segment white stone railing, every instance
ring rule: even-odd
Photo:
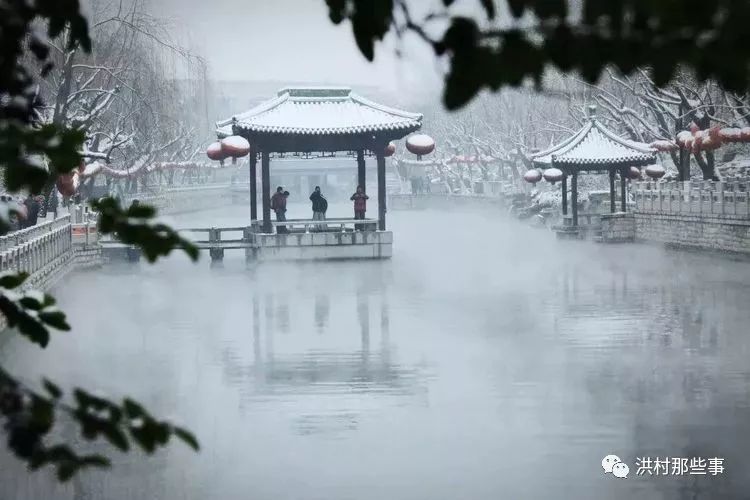
[[[735,218],[750,219],[750,182],[742,181],[736,181],[731,183],[703,181],[667,182],[649,182],[633,183],[632,193],[635,199],[636,211],[644,213],[656,213],[690,215],[713,215],[728,216]]]
[[[0,271],[24,271],[32,275],[45,267],[59,258],[71,254],[72,246],[72,228],[70,216],[66,215],[57,219],[0,237]]]

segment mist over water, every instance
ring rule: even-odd
[[[489,209],[479,210],[389,212],[389,229],[394,230],[394,257],[389,261],[264,264],[246,268],[243,253],[227,251],[223,266],[211,267],[206,253],[197,265],[178,255],[156,265],[116,266],[70,276],[53,291],[72,321],[73,333],[56,335],[46,352],[12,338],[2,348],[3,365],[33,384],[45,375],[70,387],[97,388],[110,397],[134,396],[157,415],[172,418],[196,432],[203,449],[196,455],[178,443],[148,458],[106,450],[116,463],[113,471],[87,471],[65,486],[56,484],[51,470],[29,474],[0,447],[0,499],[329,499],[633,499],[688,499],[743,498],[750,472],[742,450],[750,449],[749,369],[750,271],[746,263],[640,245],[610,246],[556,241],[547,231],[528,228]],[[726,472],[721,476],[652,477],[636,475],[636,456],[724,457]],[[177,227],[246,225],[247,206],[233,207],[175,218]],[[603,474],[601,458],[614,453],[631,467],[628,480]],[[307,215],[307,204],[290,205],[289,218]],[[71,424],[63,437],[87,449]],[[350,205],[332,206],[331,215],[349,215]]]

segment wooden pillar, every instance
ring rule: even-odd
[[[615,169],[610,167],[609,174],[610,201],[610,212],[615,214],[616,210],[616,198],[615,193],[616,195],[615,186]]]
[[[563,215],[567,215],[567,175],[563,173],[562,182],[561,180],[562,198],[562,213]]]
[[[621,180],[620,178],[621,204],[621,211],[626,213],[627,207],[626,190],[626,186],[627,178],[626,171],[627,166],[620,169],[620,174]]]
[[[376,146],[377,170],[378,199],[379,217],[378,229],[381,231],[386,231],[386,186],[385,157],[384,155],[385,147]]]
[[[257,184],[256,180],[257,176],[257,155],[254,150],[250,155],[249,168],[249,175],[250,203],[251,221],[257,221]]]
[[[263,222],[263,233],[272,233],[270,210],[270,193],[271,189],[270,182],[270,162],[269,153],[265,151],[261,152],[262,158],[261,172],[262,180],[262,200]]]
[[[357,152],[358,179],[358,185],[362,186],[366,193],[366,170],[365,165],[364,151],[360,149]]]
[[[577,180],[578,172],[574,171],[572,175],[571,184],[571,205],[573,221],[573,226],[576,227],[578,226],[578,201]]]

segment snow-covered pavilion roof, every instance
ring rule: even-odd
[[[596,119],[595,108],[591,106],[587,123],[575,134],[564,141],[545,150],[532,155],[531,159],[534,164],[544,168],[553,166],[570,167],[581,170],[586,169],[604,169],[617,166],[639,166],[651,164],[656,161],[656,151],[647,144],[627,140],[619,136],[607,128]]]
[[[236,133],[257,134],[326,135],[389,132],[396,133],[402,137],[420,128],[423,115],[400,110],[375,103],[355,93],[348,87],[287,87],[279,91],[276,97],[232,118],[217,123],[217,135],[222,138]]]

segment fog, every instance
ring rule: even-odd
[[[449,115],[440,105],[445,63],[412,34],[399,41],[392,33],[377,49],[375,63],[368,63],[357,49],[349,24],[331,25],[324,0],[217,0],[210,2],[155,0],[138,4],[139,21],[128,28],[128,44],[118,29],[97,24],[95,40],[116,48],[102,56],[103,66],[140,85],[100,87],[83,60],[73,91],[55,73],[40,91],[49,102],[71,102],[57,119],[68,124],[87,116],[86,166],[100,169],[86,182],[110,194],[155,196],[213,178],[214,188],[243,182],[249,170],[245,159],[216,173],[205,157],[206,145],[216,140],[215,122],[246,110],[287,85],[346,85],[373,100],[424,114],[423,130],[436,138],[437,150],[421,165],[400,143],[387,164],[388,197],[414,195],[415,178],[431,187],[426,210],[387,208],[388,230],[394,232],[392,259],[246,263],[244,251],[228,250],[222,263],[212,263],[207,252],[195,264],[178,252],[155,264],[118,262],[69,275],[51,291],[71,321],[72,333],[56,333],[46,351],[10,334],[0,338],[0,365],[33,387],[45,376],[67,391],[80,386],[116,400],[131,395],[155,415],[191,429],[202,444],[199,454],[176,442],[150,456],[85,441],[70,420],[55,427],[53,439],[113,458],[112,470],[86,470],[61,485],[50,467],[30,474],[5,446],[0,446],[0,500],[170,499],[441,500],[548,499],[707,500],[748,497],[750,466],[743,455],[750,447],[750,284],[748,260],[641,244],[606,245],[558,239],[546,226],[531,227],[543,214],[561,223],[560,185],[523,183],[531,150],[556,143],[580,128],[592,103],[600,105],[600,120],[627,139],[651,141],[684,125],[675,110],[705,113],[706,103],[727,102],[714,113],[722,123],[733,124],[746,109],[741,98],[727,94],[710,82],[693,91],[695,81],[681,72],[673,85],[697,98],[675,104],[642,73],[627,81],[608,74],[598,86],[553,74],[559,96],[507,90],[482,94],[462,111]],[[320,182],[331,201],[326,218],[351,217],[357,163],[344,153],[338,161],[351,164],[351,173],[277,173],[278,155],[270,161],[270,182],[292,190],[287,219],[310,218],[309,187]],[[726,472],[718,475],[666,477],[636,474],[638,457],[722,458]],[[161,219],[174,227],[247,227],[251,222],[247,200]],[[724,157],[705,150],[706,160],[692,165],[694,175],[719,173],[747,151]],[[502,186],[504,201],[523,197],[526,220],[507,206],[479,202],[489,185]],[[631,469],[627,480],[602,472],[602,457],[616,453]],[[369,158],[367,217],[378,215],[377,170]],[[609,186],[607,175],[584,175],[579,185],[582,199]],[[91,12],[112,14],[118,2],[89,0]],[[91,106],[88,94],[119,96],[106,106]],[[673,175],[676,148],[658,158]],[[457,2],[456,11],[482,12],[476,1]],[[443,2],[413,1],[417,14]],[[305,162],[291,153],[284,163]],[[502,5],[498,23],[509,22]]]
[[[182,2],[174,0],[157,0],[153,10],[174,25],[175,34],[186,41],[194,51],[207,59],[212,77],[218,81],[255,82],[259,81],[296,82],[376,87],[389,92],[421,95],[427,92],[438,96],[442,82],[442,74],[434,62],[434,55],[429,47],[409,35],[401,41],[391,34],[379,48],[374,63],[369,63],[362,55],[354,42],[350,24],[333,25],[328,17],[327,5],[321,0],[289,0],[263,1],[221,0],[210,2]],[[400,57],[395,53],[398,47],[402,52]],[[434,3],[423,2],[425,7]]]

